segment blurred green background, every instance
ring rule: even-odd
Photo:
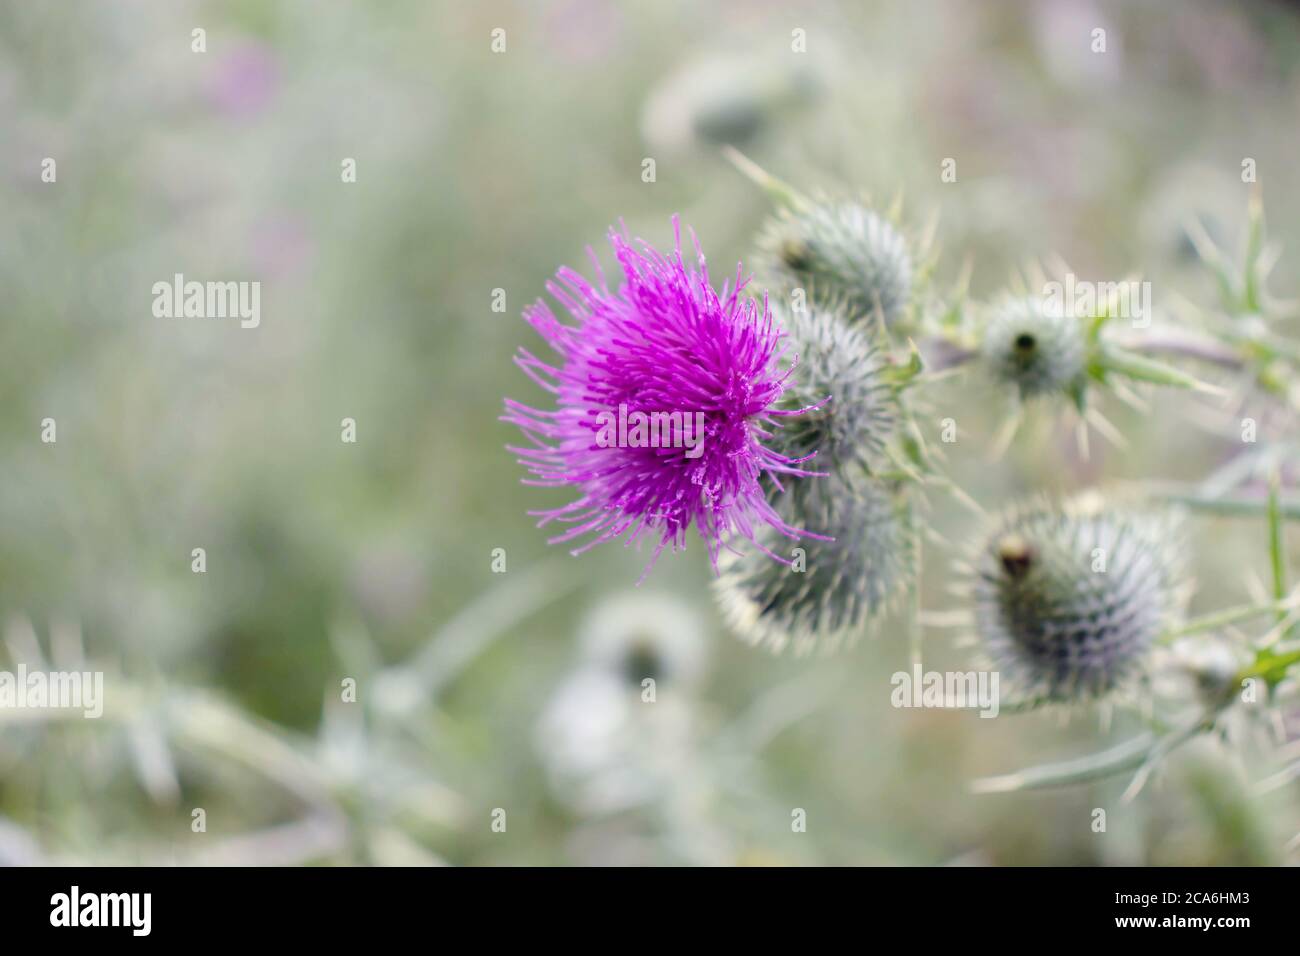
[[[0,720],[0,861],[29,862],[1044,864],[1282,863],[1300,820],[1293,787],[1258,799],[1208,740],[1122,809],[1118,783],[1020,796],[971,796],[969,779],[1081,752],[1133,732],[1125,718],[1001,717],[891,708],[889,676],[908,662],[904,621],[835,658],[798,660],[749,649],[724,631],[712,605],[704,549],[664,557],[640,590],[633,587],[648,555],[610,544],[576,559],[547,544],[526,511],[562,502],[564,494],[520,486],[501,398],[543,399],[511,362],[517,347],[543,348],[519,314],[562,263],[589,271],[584,252],[616,221],[663,247],[675,212],[696,229],[718,279],[746,255],[769,207],[707,139],[732,139],[766,168],[802,188],[903,199],[914,235],[936,216],[941,289],[970,261],[976,297],[994,295],[1024,262],[1059,255],[1084,277],[1149,277],[1157,306],[1212,302],[1213,286],[1191,258],[1182,222],[1193,214],[1230,245],[1246,219],[1242,158],[1255,159],[1272,234],[1287,250],[1273,291],[1293,296],[1300,243],[1300,16],[1286,3],[655,2],[144,2],[0,0],[0,594],[7,662],[85,659],[108,673],[104,720]],[[1106,408],[1131,445],[1078,457],[1072,432],[1043,415],[996,464],[984,453],[1006,410],[1005,397],[971,375],[932,396],[933,422],[952,414],[961,430],[948,464],[965,489],[990,510],[1023,496],[1141,478],[1196,480],[1226,457],[1224,442],[1188,424],[1185,396],[1156,396],[1150,414]],[[1266,558],[1256,523],[1206,520],[1195,527],[1196,609],[1240,601]],[[262,323],[153,317],[151,286],[174,275],[262,282]],[[956,609],[950,564],[978,525],[963,509],[937,498],[927,521],[947,541],[926,546],[925,608]],[[654,708],[611,678],[638,640],[665,658]],[[927,663],[960,667],[967,658],[948,631],[928,632]],[[1095,806],[1112,807],[1107,835],[1089,828]],[[57,444],[39,441],[44,418],[57,420]],[[207,573],[190,571],[194,547],[207,549]],[[957,182],[939,181],[944,158],[957,160]],[[40,181],[43,158],[57,160],[57,182]],[[1107,52],[1091,52],[1093,29],[1107,30]],[[341,182],[343,159],[356,159],[357,182]],[[347,417],[357,421],[357,443],[339,440]],[[206,30],[206,53],[191,50],[193,28]]]

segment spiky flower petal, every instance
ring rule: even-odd
[[[864,631],[871,618],[884,612],[905,588],[911,571],[911,533],[904,507],[887,486],[853,468],[816,481],[797,480],[779,500],[779,508],[790,516],[834,531],[835,541],[800,542],[804,560],[795,555],[791,566],[761,560],[754,554],[727,557],[714,588],[730,628],[745,641],[779,651],[792,643],[798,655],[818,648],[829,652],[855,641]]]
[[[754,540],[757,529],[768,525],[780,536],[799,535],[769,504],[760,477],[766,473],[809,474],[763,442],[777,419],[791,414],[774,408],[786,385],[780,331],[767,304],[742,294],[746,281],[738,265],[735,283],[714,291],[697,240],[695,265],[689,267],[682,258],[680,224],[674,216],[675,248],[669,257],[614,230],[609,236],[625,282],[612,292],[592,255],[600,284],[593,286],[571,269],[563,268],[546,288],[572,315],[577,325],[563,325],[540,299],[523,314],[561,357],[555,366],[522,349],[515,361],[539,385],[555,396],[556,408],[542,411],[507,399],[504,420],[516,424],[533,444],[513,449],[535,477],[525,483],[578,489],[579,497],[565,506],[540,512],[542,525],[558,522],[571,526],[551,541],[571,542],[590,535],[574,554],[611,539],[657,537],[650,566],[664,548],[683,549],[687,530],[694,524],[716,567],[719,550],[735,539]],[[637,417],[650,428],[624,428]]]
[[[1018,389],[1021,398],[1053,393],[1064,394],[1079,386],[1085,363],[1085,346],[1082,326],[1076,318],[1066,315],[1060,307],[1043,296],[1005,299],[993,308],[984,331],[981,349],[984,360],[995,379]]]
[[[814,305],[801,313],[778,307],[775,313],[790,337],[790,349],[798,359],[789,385],[777,407],[804,413],[783,420],[772,442],[781,451],[797,461],[816,454],[812,465],[819,471],[838,469],[854,463],[868,469],[878,464],[900,416],[896,388],[885,378],[886,357],[863,328],[850,326],[836,309]]]
[[[1033,505],[1006,516],[975,555],[973,591],[977,636],[991,665],[1002,673],[1004,684],[1026,699],[1070,701],[1103,696],[1124,688],[1141,672],[1158,634],[1179,615],[1184,588],[1177,544],[1178,519],[1170,514],[1150,515],[1102,508],[1096,499],[1084,498],[1063,506]]]
[[[788,289],[803,288],[813,302],[842,302],[849,316],[857,322],[879,314],[887,326],[895,324],[903,317],[910,301],[913,276],[912,260],[904,237],[888,220],[857,202],[817,201],[796,209],[783,209],[768,225],[759,242],[766,269]]]

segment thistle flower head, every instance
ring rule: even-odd
[[[912,259],[904,238],[887,219],[857,202],[816,201],[781,210],[769,223],[760,241],[766,271],[789,288],[803,288],[815,302],[840,301],[851,319],[862,320],[879,314],[887,326],[900,321],[910,301],[913,276]]]
[[[1156,637],[1179,613],[1184,589],[1176,544],[1177,522],[1172,515],[1145,515],[1101,508],[1097,501],[1085,497],[1062,507],[1035,505],[1010,513],[984,542],[975,556],[973,585],[977,636],[992,666],[1027,699],[1067,701],[1098,697],[1120,690],[1141,674]]]
[[[889,487],[853,468],[816,481],[796,480],[778,502],[781,510],[819,527],[833,529],[835,540],[800,542],[804,555],[788,565],[762,560],[755,554],[728,556],[714,588],[724,615],[731,629],[745,641],[780,652],[791,643],[798,655],[817,648],[828,652],[857,640],[873,617],[883,613],[907,585],[911,568],[911,534],[906,512]]]
[[[791,350],[797,357],[789,385],[777,405],[783,409],[803,412],[796,417],[786,418],[774,438],[775,446],[794,460],[816,455],[815,464],[819,471],[840,468],[853,462],[869,469],[878,462],[898,420],[899,410],[896,389],[885,379],[886,359],[863,328],[850,326],[835,308],[815,306],[801,312],[778,310],[777,315],[789,336]]]
[[[1043,297],[1008,298],[993,308],[984,331],[981,349],[985,362],[996,380],[1016,387],[1022,399],[1044,394],[1066,393],[1080,384],[1085,364],[1085,343],[1081,323]]]
[[[767,304],[741,294],[746,282],[738,265],[735,283],[714,291],[697,241],[694,265],[682,259],[680,224],[674,216],[675,248],[668,256],[613,230],[609,237],[625,281],[616,291],[608,287],[593,254],[599,284],[593,285],[571,269],[563,268],[546,288],[569,312],[577,324],[563,325],[542,300],[525,310],[524,316],[560,356],[553,365],[522,349],[515,362],[556,399],[554,409],[539,410],[508,399],[503,419],[520,427],[531,444],[513,449],[534,476],[526,483],[575,489],[579,496],[567,505],[540,513],[542,526],[556,521],[569,527],[551,541],[572,542],[587,537],[574,554],[614,538],[657,537],[650,566],[665,547],[682,548],[692,523],[704,540],[716,568],[719,551],[733,539],[754,540],[757,529],[768,525],[781,535],[799,535],[768,503],[760,478],[765,473],[810,474],[765,443],[777,418],[790,415],[774,407],[786,385],[780,331]]]

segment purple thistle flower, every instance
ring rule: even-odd
[[[740,295],[747,283],[738,264],[735,284],[713,291],[699,242],[691,232],[699,263],[692,269],[682,260],[680,219],[673,217],[675,248],[670,258],[612,229],[609,237],[626,282],[612,293],[592,251],[598,287],[565,266],[546,287],[578,323],[563,325],[542,299],[525,310],[524,316],[562,358],[552,366],[522,348],[515,360],[526,374],[556,398],[555,410],[539,410],[508,399],[503,420],[518,426],[533,445],[511,448],[534,476],[523,483],[542,486],[574,486],[581,495],[563,507],[538,512],[541,527],[553,521],[572,525],[550,543],[592,537],[573,551],[576,555],[604,541],[627,535],[627,544],[647,536],[658,536],[647,574],[665,547],[684,549],[687,529],[694,523],[716,569],[720,551],[737,538],[746,539],[778,561],[787,561],[754,540],[757,530],[768,524],[790,539],[809,533],[786,524],[769,502],[760,478],[765,471],[776,490],[781,488],[778,474],[814,475],[797,467],[805,458],[789,458],[763,445],[778,417],[804,412],[774,408],[793,369],[780,370],[783,336],[764,297],[762,303]],[[705,423],[698,447],[637,447],[600,440],[601,430],[623,407],[628,414],[682,413],[679,421]]]

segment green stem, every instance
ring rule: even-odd
[[[1122,348],[1149,355],[1165,355],[1194,360],[1237,371],[1245,366],[1245,361],[1239,350],[1215,339],[1166,330],[1162,330],[1119,341]]]
[[[725,144],[721,149],[727,159],[744,175],[765,191],[775,204],[797,211],[807,206],[809,202],[800,193],[788,184],[767,172],[734,147]]]
[[[1177,627],[1165,631],[1160,638],[1165,641],[1175,638],[1213,630],[1266,614],[1284,613],[1294,607],[1296,599],[1292,596],[1283,599],[1229,608],[1196,618],[1192,619]]]
[[[1157,492],[1155,496],[1165,501],[1183,505],[1205,513],[1237,517],[1257,517],[1268,513],[1270,505],[1269,501],[1261,498],[1242,496],[1211,497],[1191,492]],[[1276,506],[1280,517],[1289,520],[1300,520],[1300,500],[1283,500],[1279,499]]]
[[[1261,309],[1261,300],[1258,267],[1259,258],[1263,251],[1263,242],[1264,230],[1262,204],[1257,191],[1251,195],[1249,202],[1249,224],[1247,248],[1244,259],[1243,304],[1247,313],[1258,313]]]
[[[1072,760],[1039,766],[1000,776],[982,778],[972,781],[970,786],[973,793],[1000,793],[1084,783],[1142,767],[1156,741],[1155,735],[1144,733],[1105,751]]]
[[[1276,467],[1270,475],[1268,497],[1268,521],[1270,564],[1272,572],[1274,599],[1280,602],[1287,594],[1285,557],[1283,546],[1283,526],[1279,502],[1279,488],[1280,480]],[[1279,623],[1285,620],[1286,612],[1279,607],[1277,618]]]
[[[1007,775],[979,779],[972,782],[971,788],[974,793],[1002,793],[1078,784],[1106,778],[1131,770],[1144,771],[1187,741],[1213,727],[1217,713],[1206,713],[1161,737],[1148,733],[1141,734],[1108,750],[1072,760],[1038,766]]]

